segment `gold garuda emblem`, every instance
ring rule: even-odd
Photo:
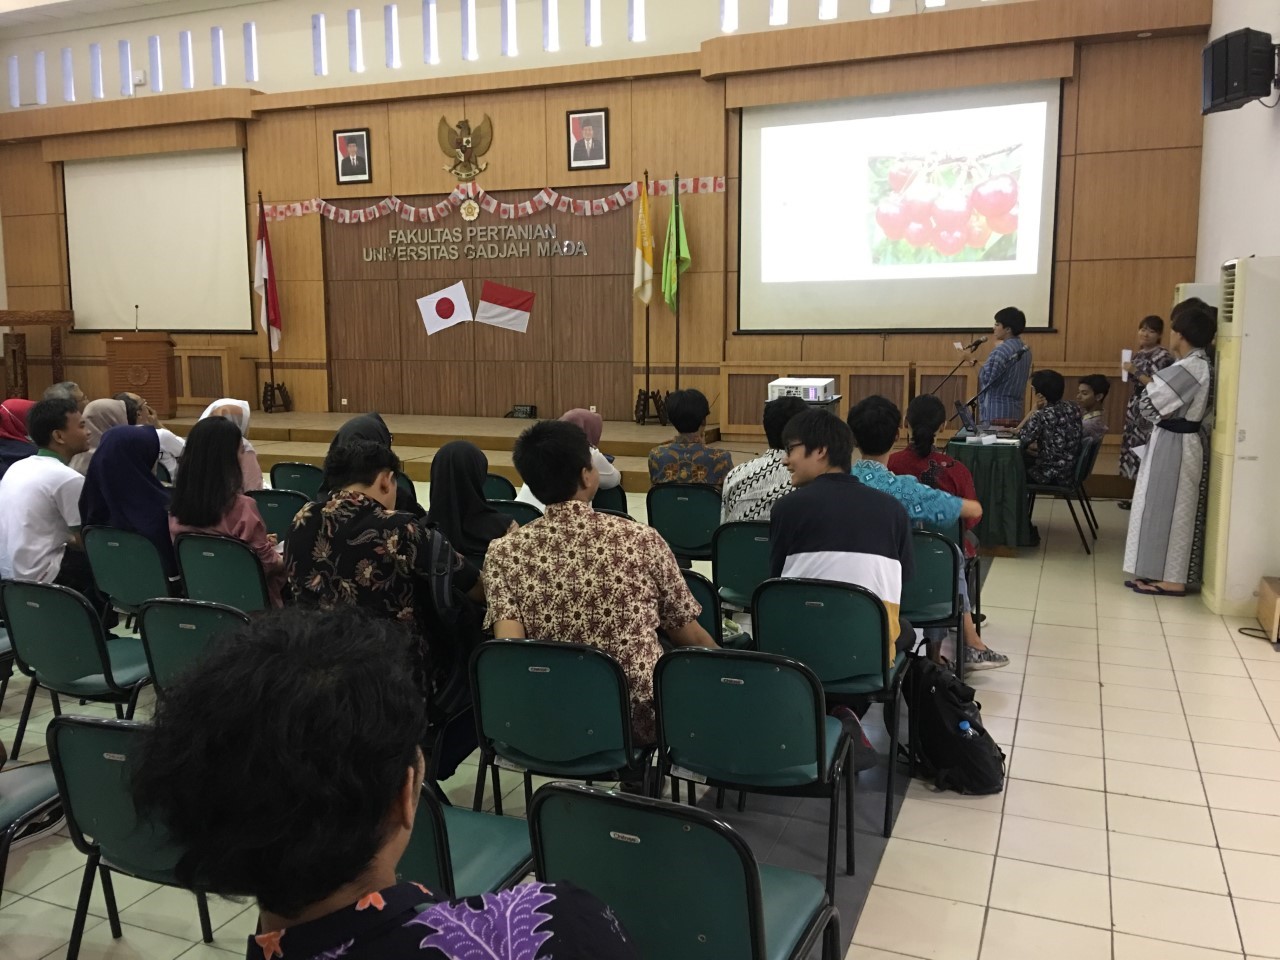
[[[443,115],[438,126],[439,145],[446,156],[453,162],[443,169],[455,176],[459,182],[469,182],[486,169],[488,164],[478,159],[489,151],[492,143],[492,122],[486,113],[478,126],[473,131],[468,120],[463,119],[454,128]]]

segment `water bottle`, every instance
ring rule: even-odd
[[[959,728],[960,736],[964,738],[975,738],[979,736],[978,731],[972,729],[970,722],[966,720],[962,720],[959,724]]]

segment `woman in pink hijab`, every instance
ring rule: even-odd
[[[622,479],[620,473],[610,460],[598,449],[603,429],[603,419],[599,414],[583,408],[574,408],[562,415],[559,419],[579,426],[587,436],[591,450],[593,462],[599,474],[601,490],[610,489],[620,486]],[[532,504],[542,510],[544,507],[525,483],[518,492],[516,500]]]
[[[68,465],[83,475],[87,474],[90,462],[105,432],[113,427],[128,424],[126,407],[123,401],[112,399],[96,399],[85,406],[83,413],[84,422],[87,429],[89,445],[87,450],[72,457]]]

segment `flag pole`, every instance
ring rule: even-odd
[[[268,355],[269,377],[267,385],[264,389],[263,394],[265,402],[263,406],[266,412],[271,412],[275,405],[275,388],[274,355],[271,349],[271,326],[268,318],[265,333],[266,348]],[[265,217],[262,192],[258,190],[258,199],[260,223]],[[263,293],[263,305],[260,309],[265,308],[267,293]]]
[[[681,308],[681,293],[679,280],[680,270],[679,266],[682,254],[680,242],[681,233],[682,215],[680,210],[679,189],[680,178],[677,170],[675,174],[674,187],[674,211],[672,215],[677,218],[677,228],[675,232],[676,249],[675,254],[676,285],[675,294],[675,334],[674,357],[674,386],[677,392],[680,388],[680,330]]]
[[[645,304],[645,356],[644,409],[641,424],[647,423],[650,400],[652,395],[651,378],[651,358],[650,333],[651,329],[650,310],[650,304],[648,299]],[[644,193],[647,198],[649,188],[648,169],[644,169]],[[652,235],[652,226],[651,221],[648,226]]]

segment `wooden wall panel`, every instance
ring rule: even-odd
[[[292,201],[321,196],[320,183],[333,181],[333,163],[327,167],[329,180],[321,181],[318,176],[315,158],[318,152],[315,116],[309,111],[260,115],[246,125],[246,159],[247,183],[250,199],[255,202],[257,192],[261,191],[268,202]]]
[[[1073,360],[1114,360],[1110,367],[1118,367],[1119,350],[1132,346],[1139,321],[1149,313],[1167,317],[1172,303],[1173,288],[1177,283],[1193,281],[1195,274],[1195,260],[1190,258],[1176,259],[1077,262],[1072,264],[1070,282],[1070,311],[1067,335],[1067,358]]]
[[[484,158],[490,166],[478,179],[487,190],[542,188],[549,185],[546,127],[545,93],[540,87],[526,91],[470,94],[464,97],[466,116],[474,126],[480,123],[485,113],[492,118],[494,130],[493,145]]]
[[[355,360],[399,360],[398,311],[398,289],[395,281],[366,282],[334,281],[328,284],[328,332],[331,357]]]
[[[1056,208],[1055,260],[1070,260],[1072,245],[1073,212],[1075,189],[1075,170],[1076,158],[1072,156],[1062,156],[1059,162],[1058,192]]]
[[[1062,94],[1060,120],[1060,136],[1059,151],[1062,156],[1074,155],[1076,153],[1078,118],[1079,114],[1079,92],[1080,82],[1079,52],[1077,48],[1076,57],[1076,68],[1072,78],[1064,78],[1062,85]]]
[[[580,217],[558,212],[550,214],[548,222],[557,225],[557,240],[580,240],[586,244],[589,255],[551,258],[544,261],[554,276],[575,276],[617,274],[632,277],[634,270],[634,248],[635,210],[634,205],[626,211],[603,216]],[[624,185],[615,169],[614,178],[607,185],[557,189],[562,195],[576,199],[595,199],[620,189]],[[655,232],[655,288],[660,277],[660,256],[661,242]],[[509,202],[517,196],[517,191],[503,197]],[[540,216],[536,215],[527,222],[539,223]],[[518,195],[521,200],[528,200],[528,192]],[[651,216],[654,211],[651,201]]]
[[[476,416],[478,407],[475,371],[475,364],[469,361],[447,362],[406,362],[392,366],[401,368],[397,375],[403,378],[403,392],[400,409],[407,413],[458,416]]]
[[[878,335],[818,334],[805,334],[799,356],[804,361],[818,360],[851,361],[878,361],[884,359],[884,339]],[[756,337],[760,340],[784,339],[772,337]],[[749,359],[743,356],[735,359]]]
[[[404,409],[404,378],[398,364],[360,360],[332,360],[329,365],[329,387],[331,410],[378,411]]]
[[[724,86],[722,82],[707,82],[694,77],[673,77],[657,79],[637,79],[632,86],[632,110],[636,135],[633,139],[631,179],[641,179],[646,168],[652,179],[669,179],[678,171],[684,176],[710,176],[726,174]]]
[[[554,333],[556,358],[561,361],[625,361],[629,372],[630,363],[631,279],[624,276],[600,277],[557,277],[552,280],[552,299],[556,317]]]
[[[8,310],[62,310],[69,309],[69,289],[64,285],[18,286],[11,285],[8,290]],[[25,328],[24,330],[28,335],[37,328]],[[30,352],[30,336],[28,336],[28,352]]]
[[[425,98],[393,103],[388,106],[389,134],[391,149],[391,182],[387,192],[405,198],[412,194],[449,193],[458,181],[444,169],[450,162],[438,146],[438,125],[442,115],[453,125],[467,116],[462,96]],[[471,117],[472,123],[479,123],[481,117]]]
[[[730,374],[727,379],[728,384],[727,395],[723,400],[727,407],[728,422],[738,424],[761,423],[764,408],[760,398],[767,395],[767,384],[782,374],[769,373],[753,374]]]
[[[5,113],[0,119],[0,140],[25,140],[95,131],[117,130],[228,119],[249,120],[253,115],[253,102],[259,95],[245,87],[227,87],[218,89],[119,99]]]
[[[325,369],[283,369],[277,366],[277,380],[287,384],[295,410],[312,412],[329,410],[329,371]],[[258,372],[256,377],[257,383],[252,392],[244,395],[246,399],[257,398],[251,400],[256,407],[262,395],[264,385],[268,379],[267,367],[263,366]],[[349,405],[347,409],[354,411],[367,408],[359,408]],[[335,405],[334,410],[341,409]]]
[[[809,338],[798,334],[769,335],[735,335],[728,338],[725,345],[724,363],[736,363],[758,361],[783,361],[802,356],[803,342]]]
[[[370,222],[341,224],[324,220],[321,224],[325,269],[324,276],[329,281],[396,280],[399,274],[398,263],[393,260],[364,260],[363,248],[377,249],[387,245],[388,231],[399,227],[395,220],[385,217]],[[359,208],[369,205],[367,196],[360,200],[340,201],[334,205],[345,208]]]
[[[724,274],[686,272],[681,278],[681,364],[696,364],[719,363],[724,353],[723,325],[724,307]],[[654,294],[650,307],[651,337],[651,356],[654,363],[671,364],[674,360],[675,318],[662,297],[658,277],[655,276]],[[635,357],[642,362],[644,345],[644,305],[633,301],[633,348]],[[631,290],[631,280],[627,278],[627,289]],[[655,264],[655,273],[660,273]]]
[[[474,364],[475,381],[483,387],[476,391],[476,416],[502,417],[516,404],[533,404],[537,406],[539,416],[545,418],[557,416],[564,411],[556,404],[554,369],[558,365],[545,361],[484,360]]]
[[[1187,68],[1198,59],[1205,41],[1201,34],[1113,43],[1090,44],[1081,46],[1080,102],[1077,152],[1081,154],[1172,147],[1198,147],[1202,142],[1203,123],[1200,114],[1202,91],[1201,71]]]
[[[1196,254],[1201,156],[1200,148],[1187,148],[1079,155],[1076,162],[1072,255],[1074,260],[1098,260],[1132,258],[1190,257]]]
[[[569,186],[611,184],[630,181],[632,146],[632,93],[630,80],[621,82],[550,88],[546,92],[546,153],[549,182]],[[603,108],[608,109],[608,167],[574,171],[568,169],[570,146],[566,113],[591,109]]]
[[[5,144],[0,147],[0,168],[5,172],[0,178],[0,213],[7,217],[36,214],[51,214],[63,212],[63,199],[59,168],[43,160],[39,142]]]
[[[588,408],[594,404],[604,420],[627,420],[633,415],[634,395],[631,389],[630,362],[622,362],[561,362],[554,365],[555,393],[554,416],[576,407]]]
[[[49,138],[41,141],[42,158],[47,162],[84,160],[220,149],[244,149],[246,145],[244,122],[239,120],[221,120],[202,123],[178,124],[129,130],[79,134]]]
[[[23,216],[4,216],[0,227],[3,231],[5,271],[6,281],[9,287],[63,285],[68,283],[65,237],[65,216],[60,214],[40,214]]]
[[[292,281],[323,281],[325,277],[324,260],[321,237],[321,217],[309,215],[270,223],[269,228],[273,265],[279,282],[285,279]],[[256,199],[246,207],[250,225],[249,246],[251,257],[255,252],[258,209]],[[251,275],[256,265],[251,258],[250,269]]]
[[[387,104],[365,104],[360,106],[318,109],[314,111],[316,159],[317,195],[325,198],[384,197],[390,194],[392,182],[388,111]],[[337,149],[333,131],[368,128],[373,177],[370,183],[337,183]]]
[[[325,284],[318,280],[282,280],[277,283],[283,327],[283,334],[277,356],[283,359],[324,359],[328,354],[325,320]],[[238,339],[245,342],[244,351],[253,350],[259,355],[266,355],[266,338],[256,326],[252,348],[244,337]],[[258,298],[254,296],[254,308],[258,310]]]

